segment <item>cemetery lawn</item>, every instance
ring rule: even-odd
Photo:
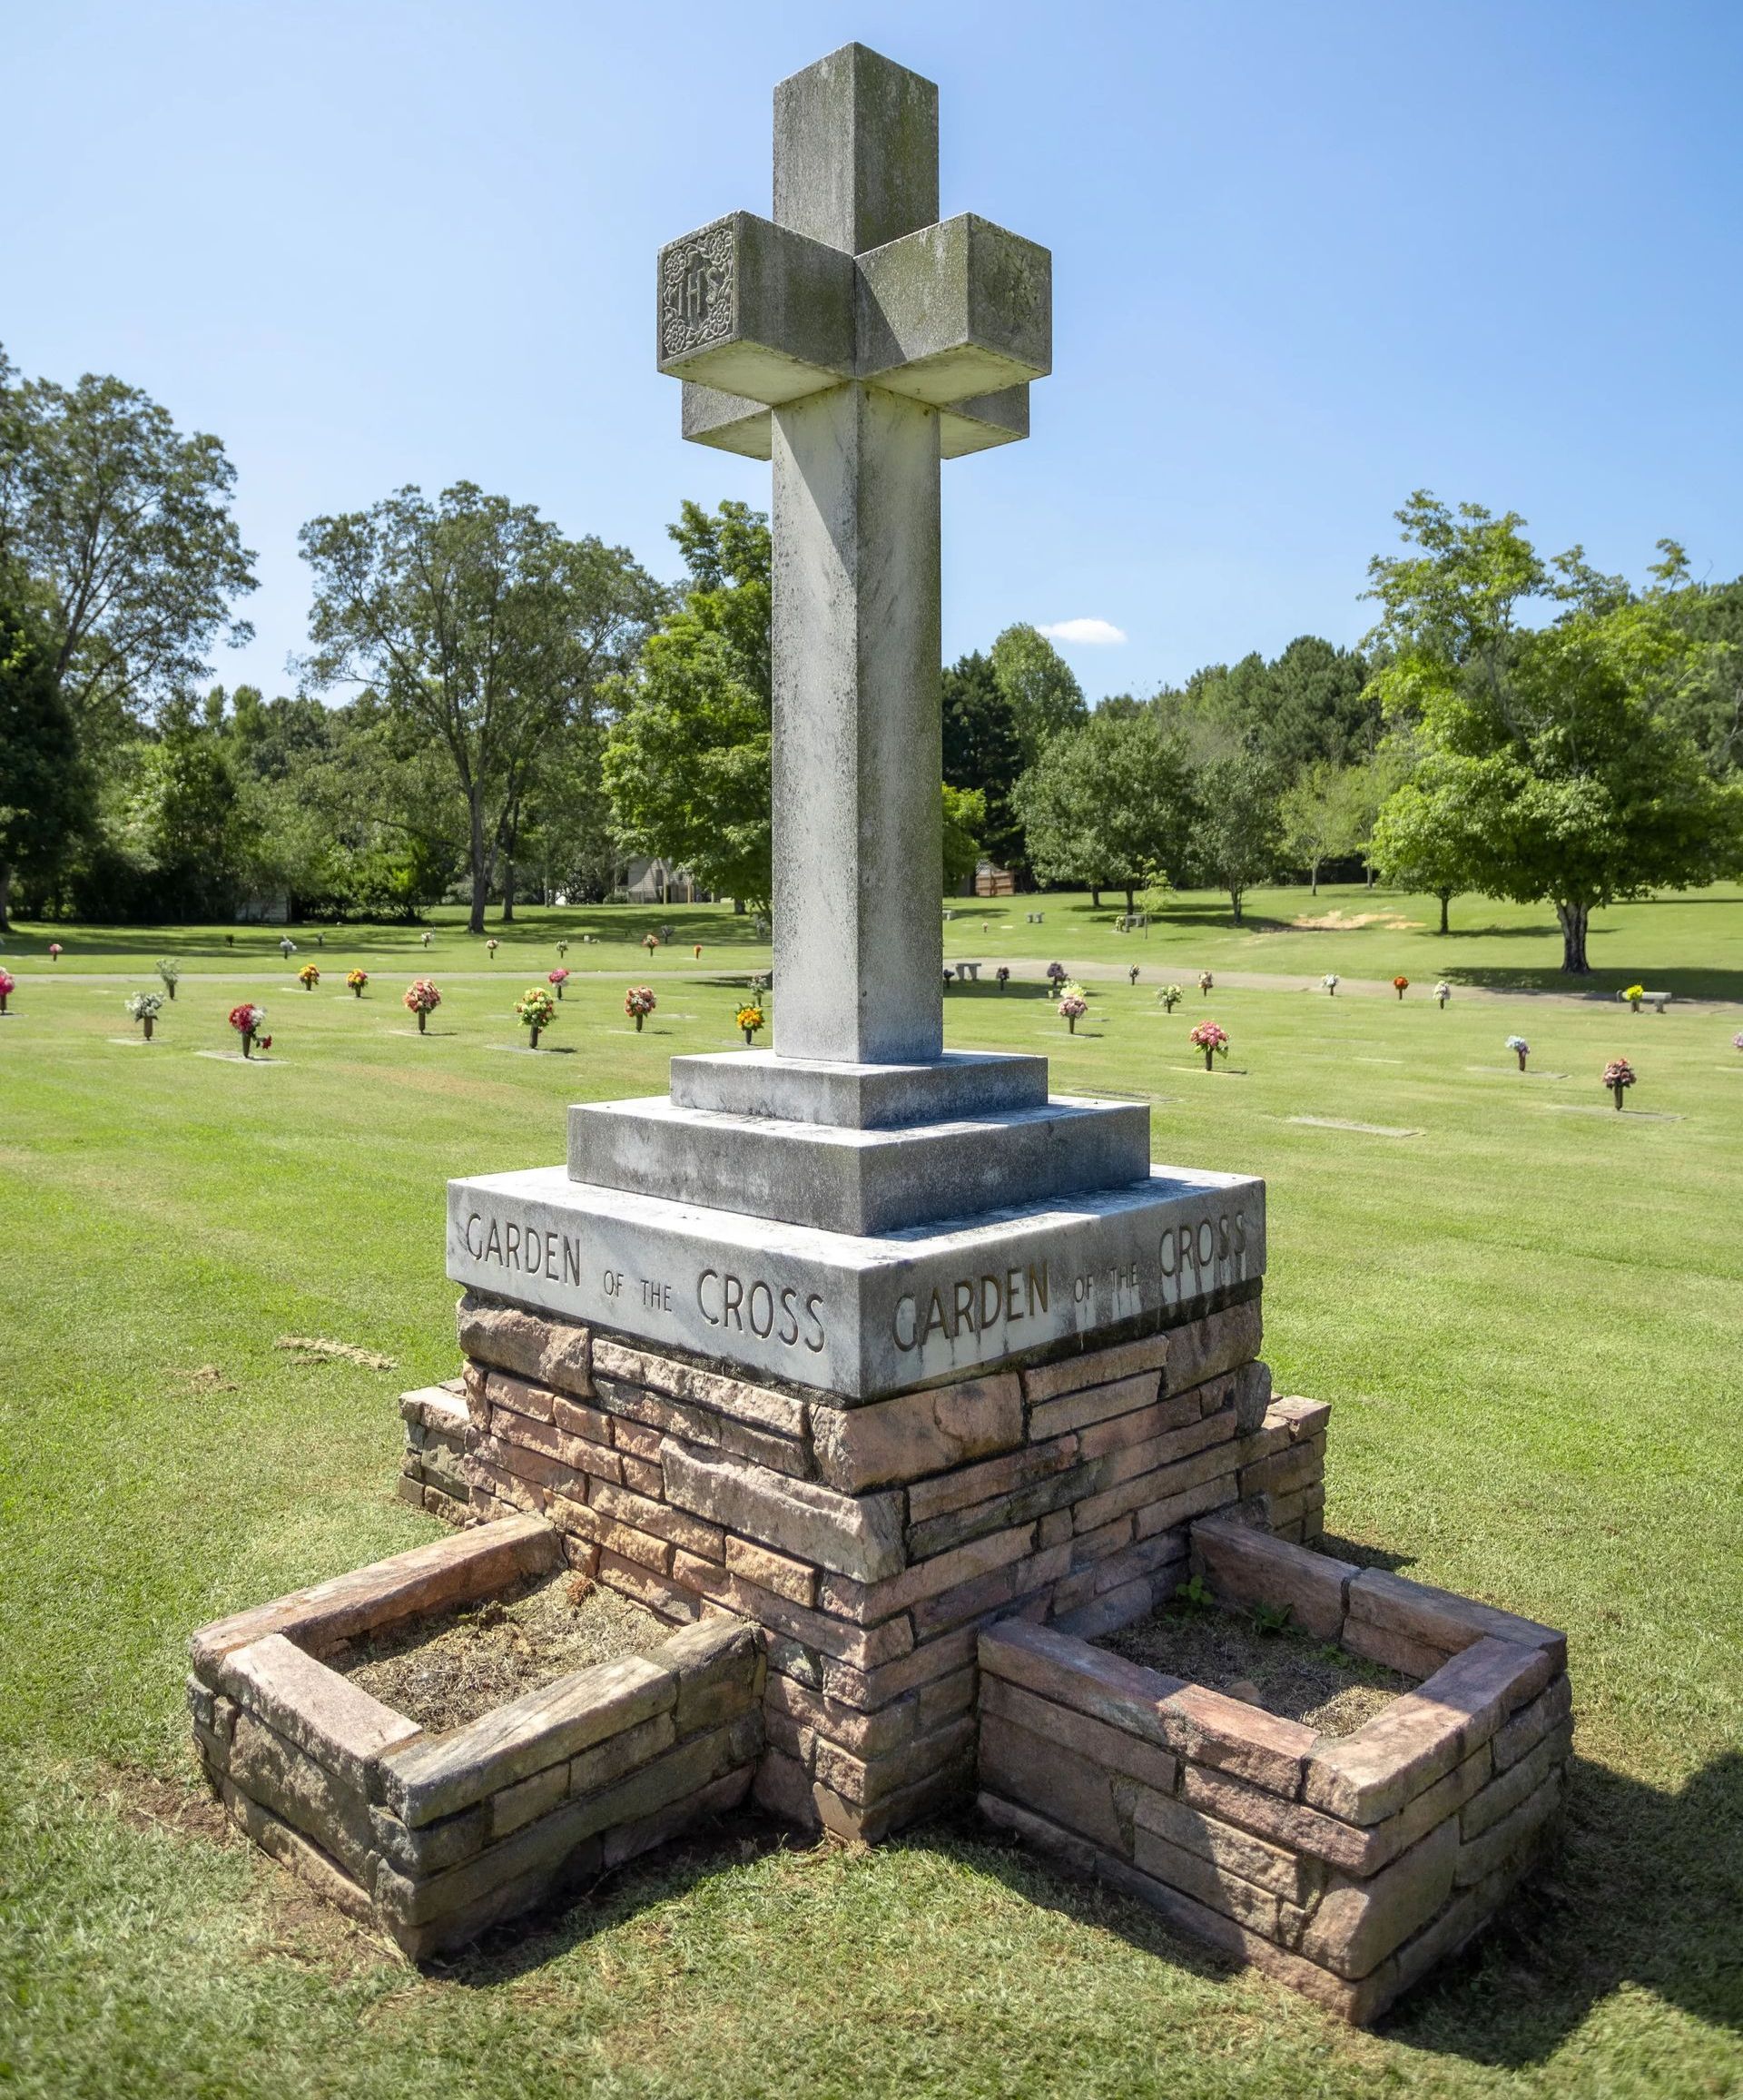
[[[1334,1546],[1567,1627],[1578,1721],[1569,1844],[1558,1866],[1486,1941],[1365,2036],[1167,1931],[1150,1912],[1068,1883],[960,1819],[867,1853],[732,1832],[640,1864],[556,1923],[418,1975],[231,1838],[192,1783],[181,1692],[193,1625],[437,1534],[395,1499],[400,1389],[453,1371],[452,1289],[441,1277],[444,1178],[557,1160],[567,1100],[661,1090],[668,1055],[735,1043],[728,972],[767,957],[728,911],[534,914],[491,966],[448,918],[428,957],[412,932],[293,930],[322,984],[300,991],[264,933],[27,929],[2,944],[21,984],[0,1027],[0,1260],[7,1336],[0,1463],[0,2090],[34,2096],[522,2095],[1701,2095],[1743,2093],[1743,1459],[1736,1429],[1743,1264],[1743,1010],[1679,1002],[1662,1016],[1523,991],[1554,980],[1559,944],[1545,914],[1454,902],[1468,945],[1393,930],[1236,933],[1224,922],[1136,939],[1054,897],[1039,939],[1016,912],[1015,955],[1141,963],[1140,986],[1092,981],[1089,1016],[1069,1038],[1038,986],[952,991],[946,1021],[953,1046],[1049,1050],[1057,1089],[1148,1097],[1157,1158],[1264,1174],[1271,1204],[1266,1351],[1280,1388],[1333,1402],[1327,1521]],[[1743,987],[1743,902],[1730,891],[1604,914],[1600,968],[1682,992]],[[571,929],[673,923],[704,956],[570,948],[571,984],[546,1053],[524,1053],[510,1002],[552,963],[556,921]],[[1407,1000],[1233,985],[1199,999],[1202,968],[1414,981]],[[121,1005],[167,951],[187,972],[147,1049]],[[272,1062],[236,1061],[223,1011],[243,995],[268,1005]],[[394,1359],[393,1370],[278,1347],[281,1336],[324,1337]],[[1184,1038],[1205,1017],[1230,1032],[1227,1065],[1206,1076]],[[444,987],[426,1040],[398,998],[414,971]],[[1426,918],[1433,905],[1344,889],[1324,907]],[[621,1010],[625,982],[654,981],[660,1006],[639,1037]],[[1519,997],[1429,999],[1438,976],[1520,987]],[[1598,1075],[1620,1053],[1641,1080],[1616,1115]],[[1166,963],[1190,989],[1172,1017],[1153,998]],[[342,983],[353,961],[377,973],[360,1002]],[[1532,1043],[1527,1076],[1502,1046],[1516,1032]]]

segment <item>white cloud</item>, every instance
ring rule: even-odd
[[[1039,626],[1039,632],[1055,641],[1071,644],[1100,646],[1124,644],[1128,639],[1126,633],[1109,622],[1098,617],[1078,617]]]

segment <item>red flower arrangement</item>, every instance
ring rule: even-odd
[[[625,1011],[634,1020],[636,1032],[642,1031],[645,1016],[655,1010],[657,1002],[652,988],[644,986],[631,989],[625,995]]]
[[[1398,998],[1401,1001],[1411,982],[1406,976],[1401,975],[1394,977],[1392,982]]]
[[[11,973],[0,967],[0,1014],[6,1012],[6,1003],[9,997],[15,988],[15,980]]]
[[[1603,1074],[1603,1083],[1612,1093],[1617,1111],[1622,1110],[1624,1091],[1637,1083],[1637,1077],[1627,1059],[1615,1059],[1607,1063]]]
[[[565,966],[552,969],[547,974],[547,981],[555,989],[558,1000],[562,1000],[564,988],[571,973]]]
[[[1204,1053],[1206,1071],[1214,1070],[1214,1058],[1217,1055],[1226,1056],[1230,1041],[1226,1031],[1216,1022],[1206,1021],[1193,1027],[1188,1039],[1191,1045]]]
[[[262,1050],[271,1050],[272,1037],[260,1033],[261,1025],[266,1017],[266,1009],[251,1002],[245,1001],[229,1010],[228,1023],[241,1035],[243,1058],[251,1058],[257,1042]]]
[[[416,1015],[419,1035],[426,1033],[428,1014],[441,1003],[441,995],[434,981],[426,978],[417,978],[402,995],[402,1003]]]

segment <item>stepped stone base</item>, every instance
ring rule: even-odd
[[[1184,1574],[1191,1518],[1230,1509],[1295,1540],[1319,1535],[1327,1408],[1315,1402],[1272,1399],[1256,1291],[1157,1334],[863,1403],[816,1389],[749,1383],[702,1363],[474,1292],[462,1300],[458,1321],[468,1417],[462,1468],[473,1522],[537,1512],[556,1528],[570,1563],[676,1622],[733,1614],[767,1633],[766,1740],[756,1794],[770,1809],[849,1838],[877,1839],[970,1788],[975,1753],[976,1640],[981,1628],[1009,1615],[1089,1631],[1140,1616]]]

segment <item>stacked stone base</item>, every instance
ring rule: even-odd
[[[756,1794],[769,1809],[844,1837],[873,1839],[971,1789],[975,1750],[976,1642],[980,1628],[1008,1615],[1090,1629],[1140,1616],[1184,1574],[1190,1519],[1230,1508],[1296,1541],[1320,1533],[1326,1407],[1271,1397],[1256,1296],[1218,1306],[1161,1334],[859,1405],[818,1391],[759,1385],[501,1301],[468,1295],[458,1316],[468,1422],[463,1470],[475,1518],[533,1511],[556,1527],[571,1563],[675,1622],[727,1614],[755,1622],[768,1635],[767,1740]]]
[[[471,1517],[471,1487],[465,1474],[466,1436],[468,1422],[462,1381],[458,1378],[401,1395],[399,1407],[405,1425],[405,1449],[398,1491],[402,1499],[449,1523],[467,1523]]]
[[[1126,1662],[1054,1629],[1004,1623],[980,1635],[980,1804],[986,1816],[1068,1868],[1154,1906],[1179,1927],[1265,1971],[1354,2023],[1372,2022],[1403,1990],[1480,1931],[1551,1839],[1571,1745],[1564,1639],[1555,1630],[1218,1521],[1193,1525],[1193,1561],[1220,1600],[1289,1609],[1304,1630],[1363,1653],[1388,1646],[1433,1666],[1424,1681],[1348,1737],[1334,1740],[1221,1693]]]
[[[354,1917],[379,1927],[413,1959],[462,1947],[491,1925],[574,1895],[590,1879],[745,1799],[763,1749],[762,1635],[728,1622],[686,1629],[651,1652],[572,1673],[442,1734],[428,1734],[330,1667],[354,1642],[382,1628],[476,1602],[563,1565],[558,1536],[541,1520],[520,1517],[487,1523],[206,1627],[194,1636],[188,1693],[196,1744],[209,1780],[239,1827],[263,1849]]]

